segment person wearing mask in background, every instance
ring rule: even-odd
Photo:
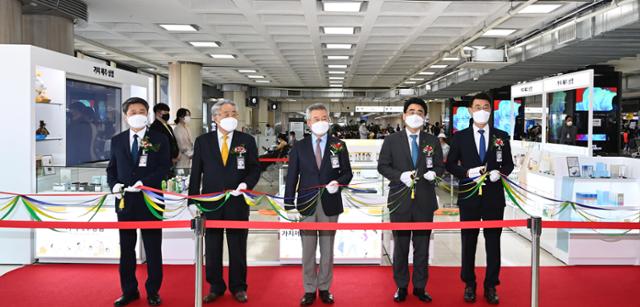
[[[191,159],[193,155],[193,143],[190,131],[188,125],[191,120],[191,114],[189,110],[184,108],[181,108],[177,111],[176,116],[174,134],[176,139],[179,151],[180,152],[176,166],[178,168],[191,168]]]
[[[296,143],[289,155],[289,166],[286,180],[285,195],[285,207],[291,216],[303,215],[303,222],[324,222],[337,223],[339,215],[344,211],[341,193],[341,187],[349,184],[353,176],[346,144],[339,139],[329,136],[329,113],[325,104],[317,103],[309,106],[306,110],[305,118],[313,134]],[[302,250],[303,284],[305,293],[300,303],[303,307],[314,303],[318,290],[321,301],[326,304],[334,304],[334,298],[329,290],[333,279],[333,255],[335,235],[336,231],[327,231],[301,230]],[[309,195],[309,191],[319,186],[325,186],[325,191],[318,191],[322,196],[314,203],[308,204],[316,195]],[[319,240],[320,250],[320,267],[316,269],[316,251]],[[297,200],[294,206],[294,199],[297,191]]]
[[[576,141],[577,127],[572,124],[574,124],[573,119],[573,117],[569,115],[568,114],[565,118],[563,126],[561,127],[560,134],[560,144],[572,145],[576,145]]]
[[[288,143],[291,149],[292,146],[293,147],[297,140],[295,131],[291,131],[290,130],[288,139]]]
[[[154,106],[153,110],[155,115],[155,119],[149,128],[154,131],[164,134],[168,138],[170,147],[170,157],[174,166],[177,163],[180,152],[178,146],[174,133],[168,122],[170,118],[170,109],[168,105],[163,103],[159,103]]]
[[[118,134],[111,139],[111,156],[106,170],[108,183],[116,197],[115,207],[118,221],[155,221],[159,220],[148,210],[139,186],[145,186],[157,189],[162,189],[162,182],[170,171],[171,163],[169,156],[169,142],[165,135],[146,128],[149,104],[142,98],[133,97],[126,100],[123,104],[122,109],[130,129]],[[136,278],[136,253],[137,229],[132,229],[119,229],[120,249],[119,272],[122,296],[114,302],[114,306],[124,306],[138,299],[140,295]],[[147,262],[147,280],[145,284],[148,304],[152,306],[157,306],[161,304],[159,293],[163,277],[162,266],[162,229],[140,229]]]
[[[268,136],[273,136],[275,132],[274,131],[273,126],[272,128],[270,124],[266,124],[265,135]]]
[[[505,204],[504,190],[500,180],[502,175],[509,176],[514,167],[509,140],[509,135],[505,132],[489,125],[491,114],[491,97],[483,92],[474,96],[471,106],[473,122],[471,126],[456,133],[452,138],[450,151],[447,160],[447,170],[452,174],[457,177],[461,184],[473,181],[478,182],[483,174],[489,173],[484,184],[481,188],[484,192],[472,191],[458,194],[458,202],[461,221],[503,220]],[[502,228],[483,228],[487,263],[484,282],[484,296],[489,304],[499,304],[496,286],[500,284],[499,276],[501,264],[500,239]],[[475,256],[479,229],[462,229],[461,234],[461,253],[462,257],[461,278],[465,284],[464,297],[465,302],[474,302],[476,298]]]
[[[412,98],[405,101],[403,119],[406,126],[405,131],[397,132],[385,138],[380,153],[378,161],[378,172],[390,181],[389,185],[390,189],[388,200],[391,222],[433,222],[434,213],[438,207],[435,189],[437,176],[442,176],[445,169],[442,156],[442,151],[436,137],[422,131],[427,113],[427,106],[423,99],[417,98]],[[432,298],[426,290],[426,286],[428,278],[428,257],[431,230],[410,230],[406,231],[393,231],[394,246],[393,251],[393,275],[397,288],[393,298],[395,302],[404,302],[408,294],[407,288],[410,280],[408,259],[410,244],[413,240],[414,255],[413,262],[414,267],[412,280],[413,288],[413,295],[423,302],[431,302]]]
[[[359,129],[358,129],[360,137],[360,139],[368,139],[369,135],[369,129],[367,129],[366,122],[367,121],[361,120],[360,123]]]
[[[443,161],[446,163],[450,147],[447,143],[445,134],[441,132],[438,136],[442,150],[443,154]]]
[[[243,196],[243,190],[250,190],[254,188],[260,177],[257,147],[255,140],[251,135],[236,130],[238,124],[236,104],[232,101],[224,100],[213,105],[211,109],[212,119],[218,127],[217,131],[207,133],[200,136],[195,141],[190,178],[189,195],[195,195],[213,193],[221,191],[231,191],[228,199],[224,198],[215,202],[208,202],[200,204],[208,210],[205,214],[207,220],[229,220],[248,221],[250,212]],[[205,238],[206,279],[210,286],[209,292],[203,299],[204,303],[209,303],[217,300],[222,297],[227,289],[223,276],[223,246],[225,230],[229,254],[229,289],[234,299],[242,304],[248,301],[247,288],[247,243],[248,229],[215,229],[206,229]],[[193,205],[196,201],[190,200],[189,204]]]

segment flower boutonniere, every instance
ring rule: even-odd
[[[156,152],[159,150],[160,146],[160,144],[152,144],[148,136],[146,136],[141,140],[140,145],[140,146],[144,153],[155,152]]]
[[[333,155],[335,155],[339,153],[344,150],[343,144],[339,142],[338,143],[334,143],[330,145],[330,150]]]
[[[427,156],[432,156],[434,151],[432,146],[430,145],[428,145],[424,147],[422,151],[423,151],[423,153]]]
[[[233,148],[232,153],[234,155],[240,156],[240,157],[247,152],[246,148],[245,148],[244,144],[237,146]]]
[[[504,145],[504,141],[500,138],[496,137],[494,137],[493,145],[499,150],[501,150]]]

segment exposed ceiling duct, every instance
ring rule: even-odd
[[[507,48],[508,55],[513,64],[498,69],[460,69],[417,88],[417,94],[429,98],[442,98],[459,96],[539,78],[596,64],[623,57],[636,56],[640,51],[640,42],[637,38],[640,34],[640,14],[638,1],[624,1],[590,13],[558,25],[515,46]]]
[[[88,21],[88,12],[87,5],[84,1],[78,0],[23,0],[24,7],[23,8],[23,12],[29,14],[54,14],[69,18],[76,22],[80,20],[85,22]]]

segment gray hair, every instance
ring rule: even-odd
[[[236,103],[231,100],[223,99],[225,100],[220,100],[214,104],[211,108],[211,116],[214,116],[219,114],[219,110],[220,110],[222,106],[227,105],[231,105],[237,109]]]
[[[315,110],[323,110],[329,113],[329,111],[325,104],[321,103],[314,103],[307,107],[305,113],[305,120],[309,120],[311,117],[311,112]]]

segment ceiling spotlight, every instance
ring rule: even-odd
[[[353,45],[351,44],[343,44],[329,43],[324,46],[328,49],[351,49]]]
[[[347,2],[327,1],[322,1],[323,11],[328,12],[359,12],[361,8],[362,4],[362,2]]]
[[[544,14],[549,13],[557,9],[563,5],[560,4],[534,4],[526,7],[517,13],[520,14]]]
[[[482,36],[487,37],[505,37],[517,31],[514,29],[491,29],[482,34]]]
[[[329,60],[348,60],[349,58],[349,56],[345,55],[328,55],[327,58]]]
[[[209,47],[211,48],[220,47],[220,43],[219,42],[211,41],[195,41],[193,42],[188,42],[194,47]]]
[[[160,24],[159,26],[168,31],[177,32],[196,32],[200,29],[195,25],[187,24]]]

